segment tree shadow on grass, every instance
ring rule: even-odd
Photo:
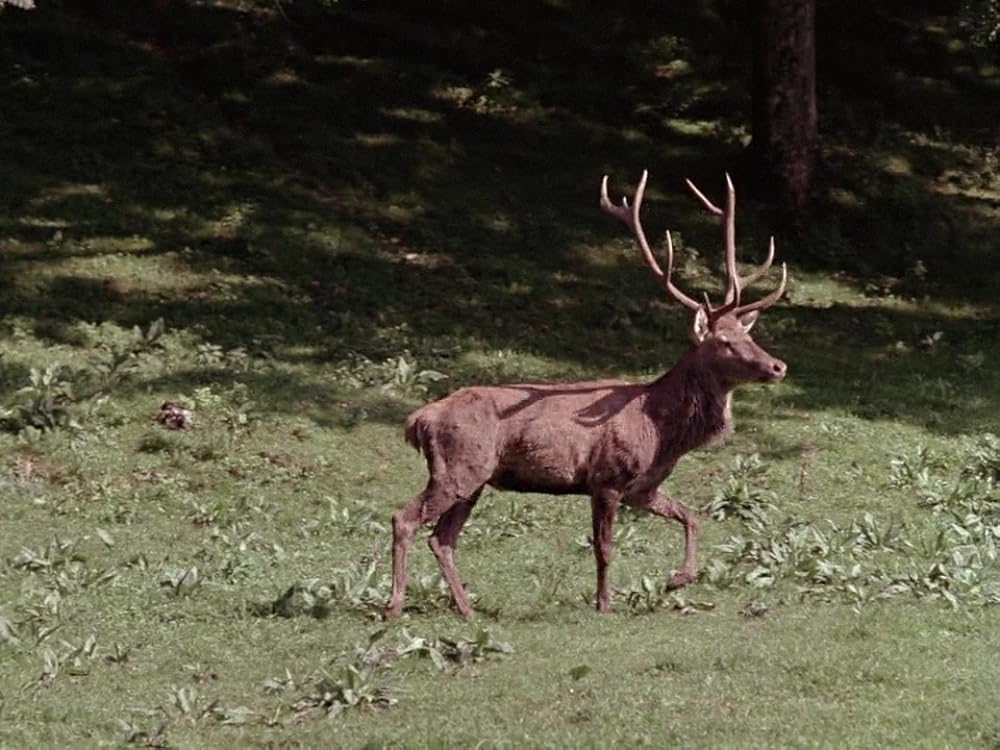
[[[726,19],[726,4],[660,9],[637,24],[630,9],[530,5],[515,15],[506,8],[437,2],[431,7],[386,9],[347,1],[330,10],[302,0],[290,6],[288,19],[263,6],[242,13],[222,4],[187,6],[152,31],[114,14],[83,16],[53,6],[3,21],[0,55],[16,73],[2,86],[11,124],[0,143],[0,157],[10,166],[0,230],[19,251],[0,255],[3,313],[37,319],[36,333],[54,343],[73,344],[72,327],[81,319],[143,326],[161,316],[173,327],[197,327],[207,340],[232,348],[260,336],[280,339],[279,357],[330,362],[352,350],[378,360],[422,341],[526,350],[565,364],[568,373],[655,369],[677,352],[688,322],[655,301],[657,292],[619,228],[595,207],[600,174],[611,171],[615,193],[626,193],[643,165],[655,175],[647,201],[649,228],[682,227],[684,243],[715,269],[721,249],[716,228],[683,193],[680,176],[693,175],[710,193],[741,148],[739,123],[747,121],[745,34]],[[952,109],[989,85],[961,68],[970,58],[943,53],[939,34],[925,50],[917,22],[910,27],[926,86],[911,81],[897,96],[926,103],[931,58],[944,60],[933,123],[912,117],[918,106],[863,111],[875,143],[850,141],[869,89],[851,82],[849,41],[870,50],[884,16],[860,11],[853,19],[865,30],[848,40],[827,38],[826,64],[843,71],[825,102],[828,142],[850,145],[830,158],[830,182],[851,200],[827,203],[782,246],[785,257],[817,270],[845,267],[864,272],[843,282],[864,287],[868,271],[903,273],[921,259],[943,282],[926,287],[940,304],[960,301],[971,290],[994,311],[990,282],[998,272],[988,199],[964,188],[948,196],[927,175],[953,152],[939,153],[936,127],[953,132],[958,151],[993,121],[991,105]],[[950,415],[933,429],[965,429],[982,422],[976,411],[998,406],[989,362],[967,372],[947,368],[949,358],[995,352],[992,327],[942,314],[873,306],[871,310],[781,307],[771,313],[801,394],[790,402],[796,407],[861,409],[927,424],[928,404]],[[770,230],[782,236],[783,219],[748,201],[740,230],[747,247],[762,247]],[[877,90],[891,86],[911,57],[890,58],[868,71]],[[871,159],[903,154],[911,172],[876,164]],[[948,381],[969,405],[948,411]],[[682,267],[681,281],[697,289],[704,279]],[[131,279],[115,265],[122,256],[136,260]],[[458,379],[489,379],[490,373],[466,367]],[[941,330],[946,343],[924,346],[921,337]],[[175,271],[180,279],[157,290],[152,282]],[[319,392],[322,387],[304,381],[289,392]],[[275,399],[275,408],[296,408],[297,399]],[[398,410],[388,409],[373,418],[396,421]]]

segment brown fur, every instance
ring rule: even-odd
[[[512,491],[591,495],[593,515],[593,541],[598,570],[597,610],[606,611],[610,605],[606,574],[611,554],[611,530],[618,502],[641,507],[685,526],[685,552],[682,570],[670,579],[671,586],[682,586],[696,577],[697,520],[693,511],[661,494],[657,488],[685,453],[725,437],[732,428],[731,391],[742,383],[781,380],[786,366],[755,344],[747,333],[757,315],[742,321],[728,314],[711,322],[711,327],[669,372],[650,384],[634,384],[613,380],[562,384],[530,384],[463,388],[414,412],[406,422],[405,439],[425,455],[430,476],[426,488],[393,518],[393,593],[385,611],[388,618],[401,612],[405,590],[405,562],[408,545],[418,526],[435,523],[430,543],[461,615],[473,613],[451,559],[458,535],[485,485]]]

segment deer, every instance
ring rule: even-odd
[[[501,490],[591,497],[592,543],[598,576],[594,605],[600,614],[610,610],[608,570],[613,550],[613,526],[619,504],[645,510],[683,526],[684,542],[682,567],[667,577],[666,590],[675,590],[697,580],[698,513],[658,489],[684,454],[722,441],[733,431],[732,394],[736,387],[752,383],[775,383],[786,377],[787,365],[757,344],[749,334],[761,311],[776,303],[786,289],[787,269],[782,263],[780,285],[765,297],[745,304],[740,295],[770,269],[776,251],[773,236],[764,263],[740,277],[736,264],[735,189],[727,173],[725,207],[716,206],[689,179],[685,182],[705,210],[722,220],[727,285],[722,303],[714,306],[706,293],[700,302],[680,290],[672,281],[673,246],[669,230],[666,234],[666,272],[659,266],[643,229],[639,216],[649,172],[643,171],[630,206],[626,197],[618,206],[608,198],[608,175],[601,181],[600,208],[629,227],[646,265],[670,299],[691,311],[690,347],[667,373],[647,384],[608,379],[589,382],[464,387],[411,413],[405,427],[405,440],[425,456],[429,476],[425,489],[392,517],[392,589],[383,614],[388,620],[401,614],[405,597],[407,551],[417,529],[434,524],[428,541],[458,613],[465,618],[475,614],[453,561],[458,536],[486,486]]]

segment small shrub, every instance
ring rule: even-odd
[[[693,614],[698,612],[712,610],[716,606],[712,602],[703,600],[697,601],[688,599],[680,593],[669,589],[665,579],[644,575],[637,581],[632,582],[626,586],[615,590],[616,595],[624,598],[627,606],[632,612],[640,612],[649,613],[664,609],[673,610],[682,614]]]
[[[147,433],[141,437],[135,449],[140,453],[153,454],[163,453],[172,454],[176,454],[182,445],[182,440],[172,433],[160,430]]]
[[[164,320],[160,318],[152,322],[144,332],[138,325],[133,327],[127,339],[123,342],[114,342],[110,334],[99,344],[96,352],[90,357],[88,374],[96,379],[95,395],[107,395],[134,374],[149,357],[160,348],[160,340],[165,331]]]
[[[392,696],[390,692],[377,678],[377,669],[357,664],[347,664],[336,678],[325,675],[318,680],[309,694],[294,704],[295,720],[302,721],[319,712],[328,717],[334,717],[350,709],[372,709],[387,708],[397,703],[397,699]]]
[[[984,433],[975,441],[968,455],[967,462],[962,471],[963,476],[981,480],[995,486],[1000,484],[1000,437],[992,433]]]
[[[248,607],[252,614],[263,617],[292,617],[305,616],[321,619],[328,616],[333,606],[345,607],[378,616],[389,596],[389,582],[386,576],[378,572],[376,560],[364,561],[336,570],[330,583],[324,583],[318,578],[305,579],[289,587],[274,600],[253,603]]]
[[[772,501],[773,493],[760,486],[766,479],[767,469],[757,453],[746,456],[737,456],[732,473],[724,485],[704,508],[704,512],[716,520],[724,520],[728,518],[736,518],[748,524],[762,526],[766,524],[768,512],[777,509]]]
[[[351,389],[378,388],[384,392],[402,396],[423,396],[428,393],[432,384],[447,379],[447,375],[433,369],[421,368],[408,350],[379,362],[374,362],[366,356],[357,352],[349,352],[340,363],[333,368],[333,374],[338,383]]]
[[[896,488],[907,488],[927,485],[934,471],[943,468],[941,461],[924,445],[920,445],[911,452],[899,454],[890,459],[888,483]]]
[[[396,651],[397,655],[402,656],[413,654],[431,659],[436,669],[441,671],[449,666],[460,667],[481,661],[493,655],[507,655],[514,651],[509,643],[496,640],[489,629],[480,627],[471,638],[427,638],[411,636],[405,629],[402,633],[403,641]]]
[[[33,428],[42,431],[79,427],[73,416],[72,407],[77,401],[75,394],[75,386],[78,379],[77,374],[62,364],[54,364],[44,368],[30,368],[29,383],[16,393],[22,399],[13,410],[7,409],[4,424],[9,431],[18,432],[26,428]]]

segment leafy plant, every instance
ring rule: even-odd
[[[133,709],[133,712],[156,718],[152,730],[144,729],[133,720],[118,719],[118,724],[124,735],[124,744],[150,748],[165,748],[170,747],[166,731],[180,722],[195,727],[210,718],[225,726],[241,726],[258,720],[257,713],[245,706],[227,707],[223,706],[218,699],[207,700],[195,686],[187,685],[170,689],[167,702],[151,709]]]
[[[468,536],[470,540],[480,538],[491,542],[498,539],[518,538],[531,533],[541,526],[540,512],[537,504],[510,496],[506,511],[499,508],[493,509],[488,508],[482,518],[471,524],[464,534]]]
[[[211,701],[205,704],[199,691],[193,685],[172,688],[170,693],[171,705],[177,716],[185,719],[191,723],[195,723],[213,713],[218,705],[217,701]]]
[[[938,512],[946,511],[955,513],[980,509],[985,505],[993,504],[989,487],[980,481],[961,478],[955,479],[947,479],[934,475],[927,475],[912,488],[917,504],[922,507]]]
[[[160,582],[161,591],[174,598],[189,595],[197,589],[200,583],[199,571],[197,565],[185,568],[165,570]]]
[[[851,538],[854,549],[858,551],[893,551],[911,549],[913,545],[902,535],[903,528],[895,522],[883,523],[877,519],[870,512],[865,512],[861,518],[852,521],[847,533]]]
[[[16,432],[28,427],[43,431],[64,428],[79,428],[78,422],[73,418],[72,407],[77,401],[74,389],[76,374],[67,367],[60,364],[53,364],[43,368],[31,367],[29,374],[29,383],[16,393],[26,400],[16,406],[16,419],[7,418],[5,422],[7,429]]]
[[[513,653],[513,648],[509,643],[496,640],[489,629],[480,627],[471,638],[429,638],[411,636],[404,628],[402,632],[402,643],[397,649],[398,656],[416,655],[430,659],[437,670],[442,671],[449,666],[460,667],[481,661],[493,655],[507,655]]]
[[[318,578],[305,579],[289,587],[273,601],[251,604],[250,609],[256,616],[270,616],[287,617],[308,616],[322,619],[327,616],[333,606],[346,607],[364,612],[374,616],[380,613],[389,594],[387,578],[378,571],[377,560],[363,561],[335,570],[330,583],[324,583]]]
[[[88,367],[76,370],[59,363],[29,368],[28,383],[16,393],[22,400],[12,408],[0,408],[0,422],[8,431],[19,432],[28,428],[44,431],[63,429],[81,430],[77,406],[88,403],[93,411],[100,407],[105,397],[139,368],[142,360],[159,346],[159,340],[165,331],[163,320],[158,318],[144,331],[138,326],[134,327],[126,342],[118,344],[109,333],[90,357]]]
[[[97,641],[95,636],[91,635],[81,643],[75,644],[65,641],[61,641],[59,649],[46,647],[42,653],[43,664],[41,672],[38,677],[23,687],[27,688],[38,687],[50,683],[63,674],[73,676],[84,676],[90,673],[91,663],[97,659]]]
[[[481,661],[495,655],[505,655],[514,651],[509,643],[496,640],[487,628],[479,628],[472,638],[429,638],[414,636],[404,629],[396,646],[384,644],[385,628],[379,628],[369,635],[366,645],[356,647],[332,674],[324,669],[304,680],[297,680],[286,668],[284,676],[268,678],[260,686],[266,693],[277,694],[307,686],[306,693],[293,704],[294,720],[301,721],[318,716],[334,717],[350,710],[365,710],[384,709],[396,704],[397,700],[382,678],[382,673],[399,659],[411,657],[428,658],[439,672]]]
[[[908,453],[902,453],[891,458],[889,468],[889,485],[898,488],[905,488],[925,485],[929,483],[932,472],[943,467],[940,461],[925,445],[921,445]]]
[[[529,572],[529,579],[539,592],[540,601],[542,605],[548,605],[559,601],[559,594],[572,579],[572,572],[574,568],[574,563],[564,555],[562,561],[557,564],[546,561],[542,565],[533,566]]]
[[[11,561],[13,567],[33,571],[52,571],[86,560],[77,550],[79,539],[62,539],[56,538],[44,547],[34,548],[23,546],[20,551]]]
[[[436,572],[412,576],[407,592],[407,609],[416,612],[430,612],[450,609],[452,602],[450,591],[440,572]],[[478,600],[478,596],[474,593],[467,590],[466,595],[474,605]],[[388,594],[388,580],[386,580],[386,597]]]
[[[356,662],[345,665],[337,675],[322,674],[311,688],[309,693],[292,706],[296,720],[301,721],[311,718],[317,713],[330,717],[335,717],[350,709],[382,709],[390,707],[398,702],[385,685],[379,680],[377,668]]]
[[[767,470],[758,453],[746,455],[738,455],[735,460],[733,470],[723,486],[705,507],[704,512],[717,520],[736,518],[748,524],[762,526],[766,524],[768,512],[777,509],[772,500],[774,494],[759,485],[766,480]]]
[[[775,587],[782,579],[797,581],[808,587],[831,585],[841,578],[845,569],[844,562],[847,536],[833,524],[827,521],[828,531],[814,525],[798,522],[786,522],[775,527],[751,527],[749,536],[731,536],[715,547],[723,556],[720,562],[710,564],[710,575],[730,585],[734,577],[753,588]],[[730,571],[725,571],[723,564],[730,566]]]
[[[404,395],[426,394],[429,384],[446,379],[447,375],[431,369],[420,369],[415,362],[405,354],[386,361],[385,367],[390,378],[383,383],[383,390]]]
[[[633,582],[622,588],[616,589],[615,594],[623,598],[631,611],[636,612],[652,612],[662,609],[668,609],[676,611],[682,614],[693,614],[697,612],[714,609],[714,603],[704,600],[693,600],[689,599],[679,592],[669,590],[665,579],[643,575],[637,582]]]
[[[987,432],[979,436],[970,449],[966,464],[962,471],[963,476],[981,480],[993,485],[1000,485],[1000,437],[993,433]]]
[[[383,534],[387,532],[388,528],[382,516],[367,503],[345,501],[339,497],[327,496],[327,501],[330,519],[342,533],[351,534]]]
[[[98,350],[90,359],[90,372],[96,377],[97,383],[94,395],[106,395],[126,380],[138,370],[144,360],[159,348],[161,338],[165,331],[164,319],[158,318],[149,325],[144,332],[139,326],[134,326],[127,340],[123,344],[107,340],[99,345]]]
[[[229,387],[221,391],[216,383],[195,389],[191,400],[195,405],[196,410],[201,418],[211,426],[222,426],[227,437],[224,450],[228,452],[241,437],[250,433],[255,423],[253,413],[254,403],[250,396],[249,388],[243,383],[235,382]]]
[[[19,631],[17,623],[13,620],[0,608],[0,643],[7,643],[16,644],[20,642]]]
[[[383,392],[404,396],[423,395],[427,393],[431,385],[447,378],[445,374],[431,368],[421,368],[408,350],[377,363],[365,355],[355,351],[349,351],[333,369],[333,373],[338,382],[351,389],[378,388]]]
[[[155,722],[155,727],[146,730],[132,720],[118,719],[118,725],[123,734],[124,745],[146,748],[166,748],[170,746],[167,739],[166,732],[169,726],[169,721],[163,720]]]

